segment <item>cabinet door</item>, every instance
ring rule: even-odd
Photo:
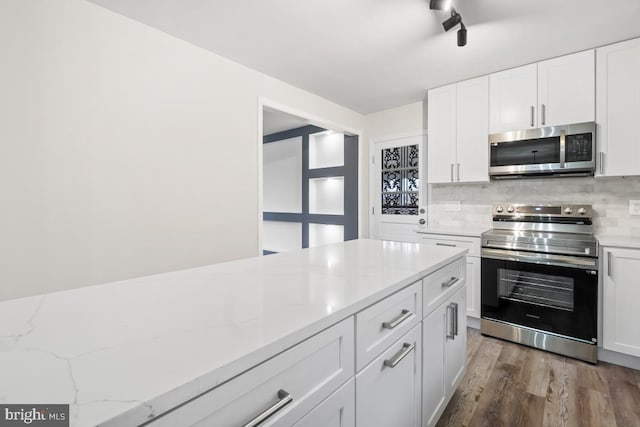
[[[351,427],[355,426],[355,380],[351,379],[343,386],[305,416],[294,425],[294,427]]]
[[[640,299],[640,283],[637,278],[640,277],[640,250],[608,248],[603,251],[603,321],[603,348],[636,356],[640,356],[640,334],[637,329],[640,324],[640,311],[637,307],[637,303]]]
[[[640,147],[637,130],[640,113],[640,39],[635,39],[597,49],[597,108],[596,115],[599,126],[598,140],[601,152],[599,170],[599,175],[609,176],[640,175]]]
[[[428,93],[428,137],[427,141],[428,151],[427,164],[428,183],[448,183],[454,181],[455,173],[456,117],[456,84],[451,85],[431,90]]]
[[[595,55],[594,50],[585,51],[541,62],[538,65],[538,114],[540,126],[553,126],[570,124],[574,123],[591,122],[595,120]]]
[[[445,305],[446,320],[445,325],[444,374],[446,396],[448,400],[452,395],[465,374],[466,367],[466,289],[463,288],[454,295]]]
[[[489,182],[488,171],[488,155],[489,151],[488,136],[489,81],[488,76],[478,78],[462,82],[457,84],[456,115],[456,134],[457,138],[456,153],[456,180],[462,182]]]
[[[445,315],[447,304],[442,304],[428,316],[423,321],[423,342],[426,350],[423,355],[423,404],[422,408],[423,426],[427,427],[431,427],[435,425],[440,417],[446,406],[446,396],[443,367],[444,361],[445,330],[446,320],[446,315]]]
[[[419,427],[421,423],[421,344],[420,325],[418,325],[399,340],[380,356],[372,361],[367,367],[356,376],[356,422],[359,427]]]
[[[480,286],[481,274],[481,262],[480,258],[467,256],[466,261],[467,301],[466,299],[467,308],[466,312],[468,316],[480,318],[480,300],[481,290]]]
[[[537,63],[504,71],[490,75],[489,114],[490,118],[489,133],[496,133],[528,129],[537,127],[536,113],[537,97]]]

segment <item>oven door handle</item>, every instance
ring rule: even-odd
[[[487,248],[482,248],[481,257],[484,258],[520,262],[549,265],[563,267],[576,268],[588,270],[598,270],[598,265],[597,258],[579,257],[562,255],[539,253],[529,253],[518,251],[507,250]]]

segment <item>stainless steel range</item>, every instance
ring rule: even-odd
[[[595,363],[597,359],[598,244],[592,233],[592,207],[588,205],[543,205],[497,204],[493,206],[493,229],[482,234],[481,329],[482,334],[493,336]]]

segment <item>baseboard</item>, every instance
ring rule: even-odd
[[[637,357],[604,349],[598,347],[598,360],[630,368],[637,370],[640,370],[640,357]]]
[[[470,327],[479,330],[480,328],[480,319],[478,318],[467,316],[467,327]]]

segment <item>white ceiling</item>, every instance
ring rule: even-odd
[[[265,108],[263,112],[263,136],[283,131],[297,128],[308,125],[311,123],[304,119],[282,112]]]
[[[243,64],[362,113],[368,113],[422,100],[426,89],[512,67],[633,37],[640,35],[640,0],[452,0],[468,29],[468,45],[462,48],[456,46],[456,28],[445,34],[440,24],[447,16],[446,12],[431,11],[426,0],[89,0]]]

